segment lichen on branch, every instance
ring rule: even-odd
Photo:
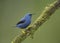
[[[27,27],[25,31],[25,34],[21,33],[23,34],[16,36],[16,38],[10,43],[20,43],[24,40],[29,36],[34,34],[37,29],[45,22],[49,19],[47,18],[50,18],[51,14],[52,16],[53,14],[60,6],[60,0],[57,0],[48,6],[46,6],[42,13],[40,15],[33,24]]]

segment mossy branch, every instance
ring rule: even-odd
[[[26,34],[21,33],[23,34],[17,36],[12,42],[13,43],[20,43],[29,36],[34,34],[37,29],[45,22],[46,22],[51,15],[60,7],[60,0],[56,0],[56,1],[48,6],[47,5],[42,13],[33,24],[26,28],[25,33]]]

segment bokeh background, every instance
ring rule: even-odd
[[[44,10],[45,6],[47,6],[51,3],[55,1],[56,0],[0,0],[0,4],[1,2],[0,7],[0,43],[11,43],[12,40],[19,34],[21,34],[21,30],[15,27],[12,26],[15,26],[18,21],[27,13],[31,13],[36,15],[33,15],[32,20],[32,24],[36,19],[39,15],[40,15],[43,10]],[[41,26],[40,27],[35,33],[34,35],[34,39],[32,39],[29,37],[22,42],[23,43],[60,43],[60,9],[56,10],[56,11],[51,17],[48,21],[47,21]]]

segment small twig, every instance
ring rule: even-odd
[[[12,42],[13,43],[20,43],[29,36],[34,34],[37,29],[45,22],[47,21],[45,20],[49,20],[48,19],[60,6],[60,0],[56,0],[56,1],[48,6],[46,6],[44,11],[42,13],[33,24],[26,28],[25,33],[26,34],[21,33],[23,34],[17,36]]]

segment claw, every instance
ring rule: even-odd
[[[22,33],[25,34],[25,31],[22,30]]]
[[[25,34],[25,30],[23,29],[22,28],[22,33]]]

